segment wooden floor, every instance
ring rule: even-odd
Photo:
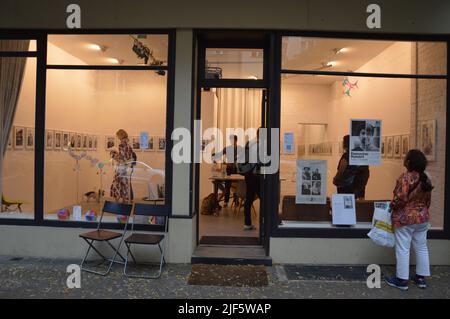
[[[220,211],[218,216],[210,215],[203,215],[199,214],[200,221],[199,224],[199,237],[206,236],[236,236],[259,237],[259,205],[255,202],[256,215],[252,212],[252,223],[256,228],[255,230],[247,231],[243,229],[244,225],[244,216],[243,209],[237,214],[234,213],[233,208],[223,208]]]

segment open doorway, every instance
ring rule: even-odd
[[[226,128],[241,128],[245,131],[250,128],[258,129],[262,124],[264,101],[264,89],[250,88],[209,88],[201,91],[201,120],[203,129],[212,127],[220,129],[223,134],[223,149],[214,150],[213,163],[201,162],[199,172],[199,244],[220,245],[261,245],[260,235],[261,227],[260,200],[257,195],[245,220],[245,204],[247,189],[245,177],[236,172],[236,154],[244,148],[249,139],[226,134]],[[249,230],[248,224],[255,226]],[[218,204],[214,210],[214,201]]]

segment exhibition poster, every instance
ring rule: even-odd
[[[296,204],[326,204],[326,185],[327,162],[324,160],[297,160],[297,181]]]
[[[349,159],[350,165],[381,165],[381,120],[359,119],[350,119],[350,154]]]
[[[355,225],[356,222],[355,198],[354,194],[332,194],[332,221],[333,225]]]

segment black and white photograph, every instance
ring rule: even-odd
[[[26,135],[25,148],[29,150],[30,150],[34,149],[35,145],[35,132],[34,128],[27,128],[26,131]]]
[[[67,149],[68,145],[69,147],[70,139],[70,133],[68,132],[63,132],[62,135],[62,147],[63,149]]]
[[[88,150],[88,137],[87,135],[83,135],[82,138],[82,149],[84,150]]]
[[[381,157],[384,158],[386,157],[386,137],[382,137],[381,142]]]
[[[402,138],[402,158],[404,158],[408,152],[409,150],[409,135],[403,135]]]
[[[62,146],[62,132],[58,131],[55,131],[54,134],[54,149],[56,150],[60,150]]]
[[[381,159],[381,120],[363,119],[352,119],[350,122],[350,165],[380,165]]]
[[[138,136],[132,136],[131,139],[131,143],[133,150],[139,150],[141,149],[140,144],[140,137]]]
[[[428,161],[434,161],[436,152],[435,146],[436,144],[436,120],[428,120],[419,122],[419,132],[420,136],[419,141],[419,146],[422,151],[426,156]]]
[[[398,159],[401,158],[401,136],[394,136],[394,158]]]
[[[351,196],[344,196],[344,208],[347,209],[353,209],[353,197]]]
[[[99,136],[95,135],[93,137],[93,150],[97,150],[98,146],[98,137]]]
[[[81,150],[82,148],[82,135],[77,133],[76,136],[76,148],[77,150]]]
[[[327,160],[297,160],[297,167],[296,182],[297,186],[296,199],[296,204],[326,204],[326,180]]]
[[[158,137],[158,151],[165,151],[166,147],[166,141],[165,137]]]
[[[155,151],[155,147],[154,142],[155,141],[154,137],[149,135],[148,140],[148,148],[146,149],[143,150],[145,151]]]
[[[71,132],[70,134],[69,132],[69,137],[70,145],[69,143],[70,148],[76,148],[76,133]]]
[[[23,127],[14,127],[14,146],[13,144],[14,149],[24,149],[25,139],[25,128]]]
[[[115,136],[111,135],[109,136],[105,136],[105,146],[106,150],[110,151],[111,150],[115,148],[116,144],[116,140]]]
[[[47,150],[52,150],[54,146],[54,131],[48,130],[46,130],[46,134],[45,145]]]
[[[94,149],[93,144],[93,139],[92,135],[89,135],[88,138],[88,148],[89,150],[93,150]]]
[[[386,140],[386,157],[390,159],[393,158],[394,150],[394,137],[392,136],[388,136]]]

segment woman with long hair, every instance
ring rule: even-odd
[[[118,150],[113,150],[110,154],[112,158],[116,163],[116,169],[110,191],[110,196],[119,202],[120,198],[123,202],[130,202],[133,198],[133,191],[132,191],[130,178],[127,173],[128,163],[133,160],[133,152],[132,148],[129,143],[128,135],[126,131],[122,129],[117,131],[116,135],[119,141]]]
[[[396,241],[395,248],[397,264],[396,267],[396,276],[390,278],[386,278],[386,283],[402,290],[408,290],[410,247],[412,243],[416,256],[416,274],[412,279],[419,288],[426,288],[426,284],[425,277],[430,275],[429,257],[427,245],[427,234],[430,216],[429,209],[431,201],[431,194],[433,187],[430,180],[425,172],[427,165],[427,160],[424,154],[419,150],[413,150],[409,151],[405,157],[404,164],[406,171],[400,175],[395,186],[393,200],[391,201],[392,217],[392,221]]]

